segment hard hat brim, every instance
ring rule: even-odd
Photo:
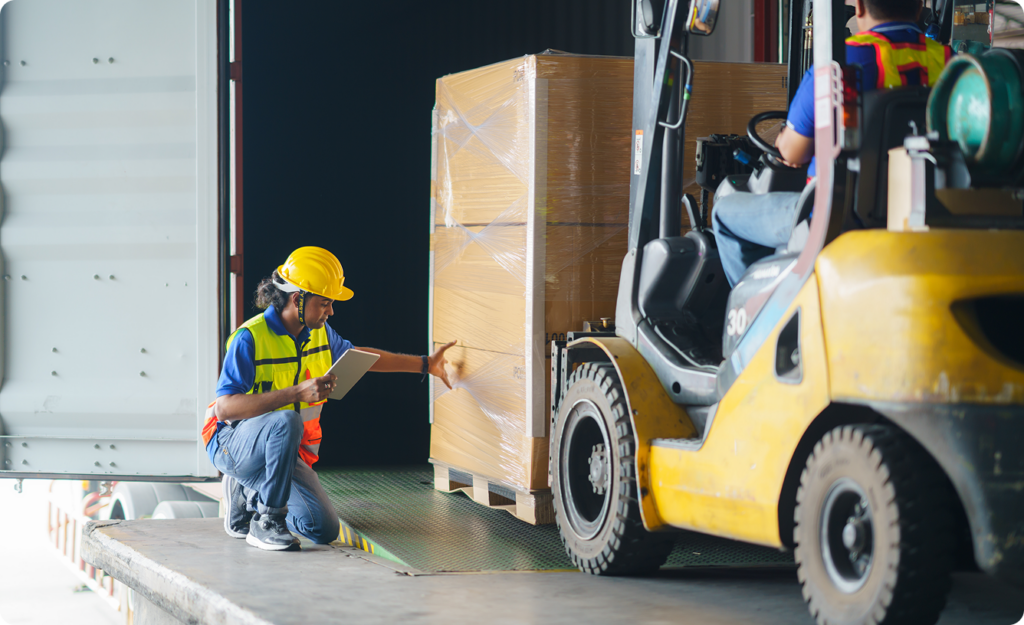
[[[339,292],[320,292],[298,284],[285,275],[283,264],[278,268],[277,273],[280,278],[297,289],[335,301],[345,301],[349,300],[354,296],[354,292],[347,287],[341,286]]]
[[[325,295],[324,297],[327,297],[335,301],[346,301],[350,299],[354,296],[354,292],[350,289],[346,287],[342,286],[341,291],[338,295],[338,297],[334,297],[332,298]]]

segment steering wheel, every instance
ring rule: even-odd
[[[784,161],[783,157],[778,149],[773,145],[764,140],[757,132],[757,125],[765,121],[777,119],[787,120],[787,111],[766,111],[753,116],[747,126],[747,135],[753,144],[767,154],[779,161]]]

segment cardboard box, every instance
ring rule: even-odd
[[[448,351],[448,358],[460,382],[455,391],[436,389],[437,395],[433,403],[430,449],[430,458],[455,467],[476,477],[488,479],[496,483],[529,490],[547,489],[548,437],[527,437],[523,425],[523,414],[526,397],[526,363],[522,355],[498,353],[457,346]]]
[[[459,380],[452,392],[435,380],[431,437],[431,459],[486,480],[525,489],[547,489],[547,471],[550,382],[550,340],[582,328],[583,322],[614,316],[621,262],[626,252],[633,149],[632,107],[633,61],[627,58],[540,54],[439,78],[434,113],[432,179],[430,334],[436,344],[459,340],[459,346],[449,352]],[[695,138],[713,133],[743,133],[752,114],[786,105],[785,66],[697,62],[685,148],[684,182],[693,193]]]
[[[691,103],[687,121],[683,151],[684,165],[684,193],[689,193],[698,199],[701,190],[695,181],[696,139],[714,134],[731,134],[746,135],[747,124],[755,114],[772,110],[786,111],[788,107],[787,67],[783,64],[709,62],[695,61]],[[767,140],[773,141],[784,120],[763,123],[759,129]],[[690,228],[684,212],[684,230]]]
[[[431,291],[431,338],[439,343],[458,339],[463,346],[522,357],[525,388],[518,417],[521,434],[528,438],[546,438],[548,423],[549,338],[581,327],[583,321],[614,316],[619,269],[627,247],[632,105],[632,59],[545,54],[525,57],[438,79],[434,123]],[[490,476],[515,483],[527,477],[522,472]],[[459,461],[438,458],[459,467]]]

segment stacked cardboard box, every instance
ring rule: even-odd
[[[542,53],[438,79],[433,132],[430,333],[435,346],[457,339],[459,345],[447,353],[458,382],[452,392],[435,380],[430,451],[432,463],[471,476],[476,482],[527,493],[547,488],[550,375],[550,340],[582,328],[583,321],[614,316],[619,273],[626,246],[632,151],[632,59]],[[696,78],[707,83],[704,102],[697,96],[691,103],[685,175],[692,179],[693,138],[716,132],[740,131],[753,113],[785,103],[784,67],[697,63]],[[738,103],[727,95],[738,90],[744,99]]]
[[[548,366],[549,340],[579,327],[583,321],[613,316],[619,268],[626,249],[629,187],[628,167],[632,105],[632,59],[543,53],[441,78],[437,83],[434,135],[434,188],[432,246],[432,339],[439,344],[458,339],[460,345],[449,352],[459,380],[456,391],[439,394],[433,405],[431,459],[498,483],[525,490],[547,489]]]

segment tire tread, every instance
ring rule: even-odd
[[[635,467],[636,442],[626,404],[614,366],[608,363],[584,363],[572,374],[567,385],[571,388],[576,382],[586,379],[595,381],[612,408],[611,434],[619,449],[619,477],[621,485],[618,501],[613,502],[609,517],[613,524],[611,536],[598,556],[590,559],[574,553],[566,537],[557,503],[554,507],[555,519],[563,545],[575,565],[583,572],[599,575],[636,575],[654,572],[666,561],[672,546],[671,542],[646,530],[641,519]],[[549,481],[554,485],[553,465],[557,462],[554,436],[552,436],[552,453],[549,462]],[[554,433],[558,411],[554,411],[550,431]]]
[[[808,554],[801,550],[801,508],[818,459],[831,448],[838,445],[852,444],[867,453],[889,497],[885,504],[893,514],[898,527],[898,564],[888,570],[876,603],[868,612],[868,622],[880,625],[933,625],[938,619],[950,591],[953,560],[953,516],[949,503],[949,485],[941,470],[923,448],[908,436],[889,425],[839,426],[825,435],[815,446],[800,477],[795,515],[794,541],[797,545],[798,578],[803,586],[803,595],[811,613],[819,625],[836,623],[825,606],[817,601],[804,563]]]

